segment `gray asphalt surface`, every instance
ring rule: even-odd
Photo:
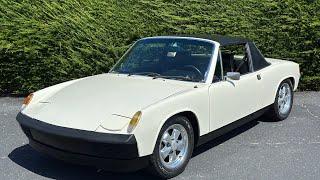
[[[260,118],[196,149],[193,157],[184,173],[175,179],[291,179],[320,179],[320,92],[299,92],[295,94],[294,105],[290,116],[287,120],[280,122],[268,122],[268,119]],[[0,98],[0,180],[33,179],[129,179],[155,179],[142,171],[134,173],[124,174],[114,174],[88,167],[74,165],[65,163],[45,156],[35,151],[29,147],[27,139],[24,135],[16,122],[15,117],[19,110],[22,98]]]

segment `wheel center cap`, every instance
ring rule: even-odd
[[[177,144],[174,142],[172,142],[172,150],[175,151],[177,147]]]

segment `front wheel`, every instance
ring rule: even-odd
[[[281,82],[281,83],[277,91],[277,92],[274,104],[271,106],[269,114],[273,120],[278,121],[280,121],[286,119],[289,115],[291,111],[293,102],[293,87],[291,81],[288,79]]]
[[[150,161],[151,161],[149,169],[152,173],[162,178],[171,178],[176,176],[183,172],[188,163],[193,151],[194,141],[194,134],[193,129],[191,124],[187,118],[182,116],[176,116],[171,118],[165,123],[160,132],[155,146],[153,154],[151,156]]]

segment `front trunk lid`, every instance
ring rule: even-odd
[[[171,95],[193,88],[195,83],[179,81],[159,79],[152,79],[151,77],[139,76],[130,76],[118,74],[102,74],[82,79],[62,89],[46,99],[42,107],[34,116],[34,118],[45,122],[59,126],[93,131],[97,129],[100,124],[104,121],[104,124],[108,124],[107,129],[114,130],[118,130],[122,128],[127,124],[134,113]]]

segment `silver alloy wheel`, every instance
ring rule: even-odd
[[[283,115],[288,113],[290,110],[291,105],[292,101],[292,95],[291,91],[290,86],[288,83],[284,83],[280,88],[278,94],[278,105],[279,113]]]
[[[174,124],[167,128],[163,134],[161,140],[160,144],[159,149],[160,158],[161,162],[166,168],[173,169],[178,167],[185,162],[186,158],[187,158],[189,141],[188,138],[188,134],[186,130],[182,125],[178,124]]]

